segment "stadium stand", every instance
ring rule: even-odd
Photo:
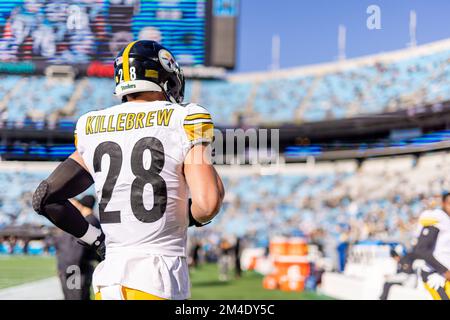
[[[327,230],[329,240],[335,242],[344,235],[353,242],[369,240],[395,241],[408,245],[415,230],[415,220],[423,209],[430,205],[430,198],[437,196],[444,190],[450,189],[450,180],[441,172],[450,169],[450,156],[446,152],[422,157],[416,164],[412,156],[367,160],[359,169],[355,161],[341,161],[334,163],[301,164],[277,166],[271,169],[223,167],[219,167],[219,171],[224,177],[227,192],[223,214],[219,215],[210,227],[200,231],[214,234],[214,237],[223,235],[250,236],[256,246],[265,246],[269,237],[293,235],[306,236],[318,228]],[[49,163],[26,163],[4,162],[0,164],[0,181],[5,185],[10,185],[0,196],[0,220],[2,224],[43,223],[41,219],[33,213],[29,196],[40,180],[46,177],[55,164]]]
[[[38,184],[49,175],[48,165],[44,170],[36,168],[40,166],[32,165],[32,170],[22,169],[29,167],[25,164],[19,166],[11,165],[0,169],[0,182],[3,186],[7,186],[0,196],[0,228],[12,225],[32,224],[36,225],[49,225],[47,220],[33,213],[31,205],[31,196]]]
[[[414,48],[337,63],[332,63],[273,72],[231,75],[224,80],[189,80],[186,89],[185,101],[199,103],[209,108],[215,119],[216,124],[228,126],[243,122],[250,124],[270,124],[311,122],[352,117],[365,114],[375,114],[395,111],[419,105],[438,103],[450,100],[450,39]],[[35,76],[27,78],[22,78],[14,76],[2,76],[0,90],[0,112],[2,120],[21,121],[28,119],[40,121],[54,118],[74,121],[80,115],[90,110],[111,106],[119,102],[112,94],[114,88],[110,79],[88,78],[65,82],[53,82],[44,77]]]
[[[267,248],[270,239],[276,237],[300,237],[321,245],[323,256],[335,266],[324,273],[320,290],[324,294],[342,299],[378,299],[384,277],[395,272],[395,264],[389,255],[389,247],[400,244],[409,250],[417,231],[417,218],[424,209],[436,206],[442,190],[450,190],[450,179],[441,173],[450,169],[450,152],[427,154],[417,160],[412,156],[370,159],[360,166],[354,161],[323,162],[314,164],[292,164],[265,166],[218,166],[219,173],[224,177],[227,193],[222,211],[208,228],[191,230],[192,236],[202,240],[205,249],[216,248],[222,239],[232,237],[244,238],[248,248]],[[7,227],[28,226],[49,226],[48,221],[34,213],[31,207],[31,193],[40,181],[55,167],[57,163],[0,162],[0,183],[8,187],[0,195],[0,232]],[[395,286],[388,299],[429,299],[420,281],[410,286]],[[350,247],[350,251],[359,250],[356,257],[367,256],[362,263],[348,258],[344,269],[340,272],[339,247],[346,242]],[[17,242],[13,254],[21,254],[24,250]],[[43,253],[42,245],[34,251],[29,249],[29,254]],[[0,244],[0,253],[7,254],[5,244]]]
[[[8,91],[3,91],[3,97],[8,96],[8,100],[6,104],[7,119],[13,121],[22,121],[26,119],[37,121],[43,121],[47,119],[59,109],[66,105],[73,93],[74,85],[72,81],[53,81],[47,78],[38,76],[34,77],[22,77],[19,81],[15,75],[10,79],[5,83],[13,83]]]
[[[449,158],[445,154],[422,157],[417,164],[412,156],[387,159],[383,158],[366,161],[359,169],[353,161],[335,164],[329,163],[320,163],[310,167],[306,165],[288,165],[280,172],[269,174],[248,173],[243,175],[243,169],[235,176],[224,171],[225,181],[228,192],[224,212],[210,229],[216,232],[230,233],[241,236],[250,233],[254,234],[257,243],[264,244],[264,237],[288,235],[299,229],[306,235],[316,228],[328,230],[330,237],[336,240],[341,236],[344,230],[352,241],[372,240],[397,241],[407,244],[411,238],[415,219],[428,204],[429,197],[440,195],[441,191],[450,188],[450,181],[440,173],[449,166]],[[427,175],[422,174],[426,169]]]

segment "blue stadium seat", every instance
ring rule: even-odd
[[[323,70],[319,67],[306,73],[302,69],[286,70],[281,76],[269,73],[253,76],[234,76],[228,80],[187,80],[185,92],[185,102],[199,103],[207,108],[212,114],[216,125],[235,126],[240,118],[249,124],[274,124],[298,122],[312,122],[350,117],[363,114],[373,114],[394,111],[422,104],[442,102],[450,100],[450,50],[443,48],[427,54],[405,52],[403,57],[394,59],[372,58],[363,63],[349,61],[344,67],[337,63]],[[12,121],[23,121],[27,119],[42,121],[67,105],[79,84],[82,89],[80,97],[75,98],[75,113],[70,116],[61,116],[61,120],[75,121],[79,116],[89,111],[110,107],[121,102],[113,95],[114,87],[113,79],[103,78],[89,78],[66,82],[55,82],[41,76],[22,77],[14,75],[0,76],[0,101],[5,100],[7,108],[2,117]],[[59,127],[71,129],[65,121]]]

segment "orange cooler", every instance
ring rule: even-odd
[[[286,275],[291,272],[295,267],[296,272],[301,275],[305,277],[309,276],[310,272],[310,266],[309,262],[305,259],[296,259],[288,257],[286,257],[291,259],[287,259],[283,258],[276,259],[274,262],[275,269],[277,274],[280,275]]]
[[[270,244],[269,251],[273,261],[274,273],[269,275],[264,278],[263,283],[263,288],[270,290],[280,289],[284,291],[291,291],[300,292],[304,290],[305,280],[310,275],[310,264],[307,256],[308,252],[307,242],[302,238],[286,238],[278,237],[271,239]]]
[[[263,288],[267,290],[274,290],[278,288],[278,280],[276,276],[274,275],[269,275],[263,278]]]
[[[306,256],[308,253],[308,249],[307,244],[305,240],[301,238],[290,238],[288,242],[287,254],[293,256]]]
[[[288,252],[289,243],[288,239],[279,237],[280,238],[274,238],[274,239],[270,241],[269,250],[270,255],[275,256],[286,255]]]
[[[304,291],[304,280],[290,280],[287,279],[280,281],[280,289],[283,291],[300,292]]]

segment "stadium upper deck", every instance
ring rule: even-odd
[[[312,122],[353,117],[363,114],[379,114],[427,104],[434,104],[450,100],[450,39],[440,42],[390,53],[346,61],[272,72],[232,75],[223,80],[190,80],[187,85],[185,101],[195,102],[206,106],[214,116],[216,125],[235,126],[239,124],[262,125],[286,124]],[[113,81],[109,79],[95,78],[86,78],[63,82],[42,77],[1,76],[0,85],[0,117],[4,120],[17,121],[30,120],[39,121],[74,120],[82,114],[90,110],[111,106],[119,102],[113,95]]]

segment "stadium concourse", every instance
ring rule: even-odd
[[[450,188],[450,179],[441,173],[450,169],[450,153],[433,153],[417,159],[409,156],[375,159],[366,161],[359,168],[355,161],[345,161],[302,164],[262,166],[218,166],[219,173],[224,177],[227,193],[224,207],[216,220],[208,228],[191,231],[191,239],[202,239],[202,245],[206,253],[217,248],[222,238],[239,237],[245,239],[246,249],[267,247],[270,239],[277,236],[291,236],[302,237],[319,246],[321,253],[314,258],[317,264],[323,266],[324,271],[344,271],[343,276],[350,272],[350,280],[355,281],[355,267],[351,270],[341,268],[338,247],[344,243],[357,248],[359,244],[378,246],[385,244],[394,247],[402,246],[405,251],[410,248],[418,227],[417,218],[424,209],[434,206],[434,197],[439,196],[441,191]],[[0,162],[0,184],[8,186],[0,196],[0,227],[24,225],[47,225],[47,221],[36,215],[31,208],[30,195],[42,177],[46,176],[56,164],[50,163]],[[375,299],[380,293],[383,276],[393,272],[392,263],[382,263],[382,269],[367,265],[359,276],[370,277],[369,270],[374,272],[370,285],[371,291],[362,296],[338,296],[338,298],[366,298]],[[322,285],[329,295],[334,294],[333,281],[342,285],[342,279],[334,279],[335,273],[325,273]],[[392,262],[388,250],[377,254],[377,257]],[[19,240],[13,249],[13,253],[23,253],[23,244]],[[5,254],[10,250],[5,240],[0,247],[0,252]],[[42,253],[44,246],[34,243],[34,254]],[[367,290],[363,285],[365,279],[361,278],[360,288],[355,293]],[[332,283],[327,283],[325,279],[331,279]],[[378,283],[373,283],[374,279],[378,279]]]
[[[439,42],[389,53],[346,61],[272,72],[230,75],[221,80],[188,80],[186,88],[185,101],[194,102],[208,107],[217,125],[227,126],[263,124],[290,124],[347,118],[362,114],[378,114],[400,110],[415,106],[438,103],[450,100],[450,67],[448,63],[450,56],[450,39]],[[72,121],[88,111],[117,104],[118,100],[111,94],[114,90],[112,82],[108,79],[86,77],[64,81],[60,79],[52,80],[42,76],[23,77],[15,75],[2,75],[0,83],[0,120],[20,123],[29,120],[40,122],[54,123]],[[19,88],[28,88],[25,92]]]

